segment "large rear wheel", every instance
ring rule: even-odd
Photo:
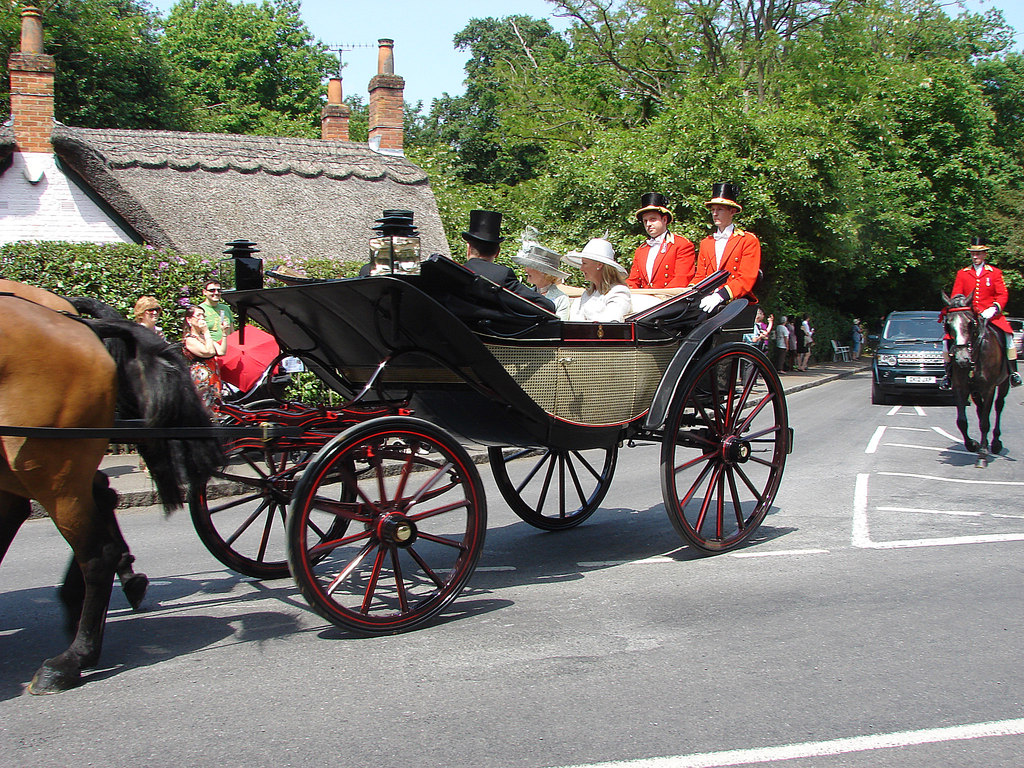
[[[689,544],[706,553],[725,552],[741,545],[753,535],[769,511],[779,487],[791,441],[784,390],[776,372],[764,355],[746,344],[732,343],[712,349],[687,372],[668,414],[662,446],[661,467],[663,497],[671,523]]]
[[[505,501],[519,517],[533,526],[546,530],[564,530],[578,525],[591,516],[607,493],[616,465],[618,446],[613,443],[612,447],[586,450],[518,449],[506,453],[504,449],[492,447],[488,451],[489,462],[497,485]]]
[[[288,518],[289,565],[301,592],[316,612],[339,627],[367,634],[395,633],[413,628],[429,620],[454,600],[472,575],[482,550],[486,526],[486,505],[479,473],[465,449],[444,431],[428,422],[404,417],[385,417],[359,424],[345,431],[320,451],[300,478]],[[325,533],[342,527],[348,530],[336,536]]]

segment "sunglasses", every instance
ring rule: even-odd
[[[205,291],[209,293],[221,293],[223,289],[217,288],[206,288]]]

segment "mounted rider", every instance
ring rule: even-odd
[[[974,237],[967,249],[972,264],[958,271],[950,296],[962,295],[967,296],[975,313],[1001,334],[1006,353],[1010,382],[1013,387],[1021,386],[1022,381],[1017,369],[1017,355],[1011,327],[1002,313],[1008,299],[1008,293],[1001,270],[986,263],[989,247],[981,237]],[[940,389],[949,389],[948,358],[947,353],[947,375],[940,384]]]

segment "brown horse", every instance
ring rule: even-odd
[[[949,367],[951,385],[957,410],[956,422],[968,451],[977,452],[976,466],[986,468],[990,459],[989,431],[992,426],[991,453],[998,454],[1002,449],[1000,425],[1001,416],[1009,386],[1009,380],[1004,347],[999,334],[973,312],[969,296],[957,295],[951,299],[943,293],[945,305],[944,322],[949,341],[952,361]],[[979,423],[981,442],[970,439],[966,409],[969,398],[974,402]],[[995,408],[994,426],[989,422],[993,404]]]
[[[9,293],[0,296],[0,425],[7,427],[91,428],[101,434],[112,425],[121,387],[148,427],[210,425],[181,356],[148,330],[128,321],[76,319]],[[61,592],[75,636],[68,650],[43,662],[28,687],[31,693],[51,693],[69,689],[80,682],[81,670],[97,664],[114,574],[131,557],[114,515],[116,495],[98,469],[108,443],[106,436],[59,438],[0,436],[0,561],[30,510],[30,498],[41,504],[72,548],[75,563]],[[222,460],[217,440],[153,440],[140,445],[166,508],[181,505],[184,485],[205,478]],[[118,366],[100,338],[119,339],[126,363]]]

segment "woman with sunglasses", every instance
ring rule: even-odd
[[[143,295],[137,301],[134,307],[133,313],[135,322],[149,329],[155,333],[161,338],[165,338],[162,328],[157,324],[162,314],[162,310],[158,301],[154,296],[148,295]]]

